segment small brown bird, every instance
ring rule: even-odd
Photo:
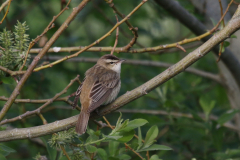
[[[81,112],[78,118],[78,120],[76,126],[76,132],[81,135],[81,134],[85,133],[87,126],[90,114],[93,111],[101,105],[111,103],[117,96],[119,92],[121,85],[120,75],[121,69],[121,63],[126,60],[122,60],[117,57],[113,55],[108,54],[103,56],[98,60],[96,65],[86,71],[84,80],[77,90],[75,99],[73,103],[74,108],[75,107],[78,101],[78,100],[80,96],[81,108]]]

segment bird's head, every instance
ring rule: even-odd
[[[124,59],[120,59],[117,57],[113,55],[109,54],[108,54],[103,56],[98,60],[97,64],[98,64],[108,69],[115,71],[115,72],[120,73],[121,71],[121,66],[122,62],[126,61]]]

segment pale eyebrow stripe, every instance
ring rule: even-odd
[[[119,60],[106,59],[105,62],[118,62]]]

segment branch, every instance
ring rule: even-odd
[[[5,3],[8,2],[8,7],[6,12],[0,23],[0,26],[6,17],[9,11],[10,5],[12,0],[8,0],[2,4],[1,8],[2,10],[5,6]],[[0,11],[1,11],[1,10],[0,9]]]
[[[38,71],[46,68],[52,67],[52,66],[57,64],[66,60],[77,56],[91,47],[97,44],[101,41],[107,37],[111,35],[111,34],[117,27],[128,19],[129,19],[129,17],[139,9],[143,4],[147,2],[147,0],[142,0],[142,2],[131,11],[126,17],[116,24],[113,28],[100,38],[88,46],[85,47],[79,51],[69,56],[67,56],[59,60],[47,65],[39,67],[34,69],[34,71]]]
[[[16,99],[15,98],[14,103],[44,103],[50,100],[51,99],[42,99],[38,100],[30,99]],[[63,97],[55,99],[54,101],[67,101],[69,98],[69,96],[65,96],[67,97]],[[6,101],[10,98],[6,98],[5,96],[0,96],[0,101]]]
[[[71,1],[72,0],[69,0],[67,4],[56,17],[55,15],[52,20],[49,24],[44,30],[41,35],[36,37],[35,39],[30,42],[27,52],[25,56],[25,59],[23,64],[20,68],[19,71],[21,71],[25,65],[27,60],[28,55],[30,50],[35,44],[36,43],[40,40],[42,36],[46,34],[50,29],[54,28],[55,24],[54,26],[54,21],[66,10],[67,10],[69,5]]]
[[[126,143],[124,143],[125,147],[128,148],[141,159],[144,160],[144,158],[137,152],[131,147]],[[103,116],[103,118],[107,124],[110,129],[111,127],[112,131],[115,127],[111,125],[109,121],[107,120],[105,116]]]
[[[11,75],[15,72],[10,70],[9,69],[2,66],[0,66],[0,70],[1,70]]]
[[[32,111],[28,111],[23,114],[18,116],[14,118],[8,119],[6,119],[0,122],[0,126],[7,123],[13,122],[19,120],[20,120],[27,117],[31,115],[38,114],[40,114],[42,109],[43,109],[50,104],[60,96],[65,93],[66,93],[68,89],[74,82],[78,80],[79,76],[79,74],[77,77],[70,81],[70,82],[62,91],[58,93],[52,98],[47,101],[40,107]]]
[[[98,113],[101,115],[105,115],[110,113],[122,107],[126,104],[143,96],[148,92],[149,92],[162,84],[183,71],[192,64],[201,58],[205,55],[216,45],[223,41],[240,28],[240,5],[232,18],[229,22],[227,26],[217,33],[201,46],[189,54],[180,61],[163,72],[142,85],[128,92],[121,96],[112,103],[108,105],[101,108]],[[8,141],[17,139],[21,139],[37,137],[49,134],[68,129],[75,126],[78,116],[78,115],[62,120],[58,121],[48,124],[35,127],[26,128],[9,130],[0,132],[0,141]],[[91,113],[91,119],[95,119],[101,117],[95,113]]]
[[[173,65],[173,64],[162,62],[155,61],[141,60],[135,60],[125,59],[127,60],[123,63],[125,64],[140,65],[147,66],[162,67],[167,68]],[[220,76],[219,75],[204,71],[189,67],[184,71],[187,72],[207,78],[215,81],[222,85],[224,84]],[[85,58],[78,57],[67,60],[67,61],[72,62],[85,62],[96,63],[98,59],[99,58]],[[47,60],[57,60],[63,58],[60,56],[49,56],[48,55]]]
[[[12,93],[8,100],[3,107],[0,113],[0,121],[2,120],[16,98],[19,94],[21,89],[26,81],[29,77],[41,58],[46,54],[48,50],[51,46],[58,38],[63,31],[67,28],[70,23],[76,16],[85,6],[89,1],[90,0],[84,0],[78,5],[79,6],[75,8],[74,7],[72,12],[69,16],[61,26],[54,34],[37,56],[34,59],[28,68],[25,74],[24,74],[19,82]]]
[[[6,0],[1,6],[0,9],[0,13],[2,11],[4,7],[6,7],[9,3],[10,0]]]
[[[175,112],[169,112],[161,110],[142,110],[130,109],[132,110],[128,109],[122,109],[118,110],[119,112],[126,113],[140,113],[144,114],[161,115],[167,115],[165,116],[170,115],[176,117],[180,117],[193,118],[192,114],[183,113]],[[232,124],[233,123],[228,122],[226,123],[224,123],[223,126],[225,127],[239,132],[240,130],[240,129]],[[212,120],[216,120],[214,121],[218,120],[218,117],[213,115],[211,115],[208,117]],[[200,117],[204,120],[205,120],[205,115],[200,113],[197,115]]]
[[[206,32],[207,29],[206,28],[197,18],[192,15],[187,11],[178,3],[176,1],[170,0],[155,0],[156,3],[161,6],[169,12],[174,16],[183,24],[187,27],[194,33],[197,35],[200,35]],[[240,86],[240,62],[239,62],[237,57],[229,50],[226,48],[224,52],[221,56],[221,59],[226,66],[234,77],[239,86]],[[212,48],[213,52],[218,56],[219,51],[219,47],[218,46],[214,46],[216,47]],[[208,41],[211,38],[209,37],[205,37],[201,40],[204,42]],[[219,44],[221,42],[220,40]],[[225,37],[228,38],[230,37]]]
[[[94,3],[94,7],[100,12],[98,13],[101,13],[104,18],[113,26],[115,25],[107,16],[103,10],[95,4]],[[119,28],[119,29],[123,36],[124,35],[126,38],[131,39],[131,36],[127,33],[120,27]],[[137,45],[142,48],[144,48],[144,46],[138,42],[136,40],[136,45]]]
[[[138,28],[134,28],[127,19],[125,22],[128,26],[129,28],[129,30],[131,30],[134,36],[130,42],[124,47],[123,46],[123,50],[129,50],[136,42],[138,37],[138,33],[137,32]],[[116,13],[123,19],[125,18],[125,16],[119,12],[112,2],[112,0],[105,0],[114,11]]]
[[[142,47],[142,49],[131,49],[127,51],[125,49],[124,51],[122,47],[115,48],[115,51],[119,53],[121,52],[132,53],[143,53],[148,51],[144,51],[146,50],[153,50],[151,51],[149,51],[150,54],[159,54],[172,52],[176,52],[180,49],[176,48],[170,47],[169,48],[162,44],[162,48],[160,48],[155,51],[154,52],[153,49],[156,47],[146,48]],[[50,48],[48,51],[48,53],[52,53],[67,52],[71,53],[72,52],[78,51],[86,46],[80,46],[78,47],[58,47]],[[92,47],[88,49],[84,52],[109,52],[114,48],[112,47]],[[183,47],[186,49],[189,49],[197,47],[202,44],[201,42],[198,42],[193,44]],[[42,48],[35,48],[30,50],[30,53],[35,54],[40,52]],[[185,43],[182,44],[186,44],[192,42],[194,42],[195,41],[189,41]],[[165,46],[165,48],[163,48],[163,46]]]
[[[119,29],[119,27],[117,27],[116,33],[116,37],[115,42],[113,48],[111,52],[111,55],[113,55],[115,49],[118,43]],[[118,24],[118,19],[117,15],[115,15],[117,22]]]

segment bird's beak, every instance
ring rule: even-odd
[[[121,63],[125,61],[127,60],[124,59],[122,59],[118,62]]]

